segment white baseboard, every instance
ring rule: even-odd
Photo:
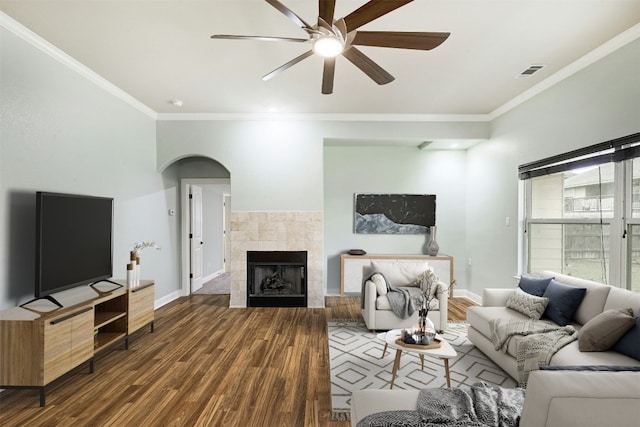
[[[154,303],[154,309],[157,309],[181,297],[181,291],[178,290],[171,293],[161,298],[155,300]]]
[[[479,304],[481,304],[482,300],[482,297],[466,289],[454,289],[453,297],[462,297],[467,298]]]

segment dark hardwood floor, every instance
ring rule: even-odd
[[[179,299],[157,310],[154,334],[144,330],[133,335],[128,351],[119,345],[98,355],[95,362],[95,372],[90,375],[85,364],[47,386],[47,406],[40,409],[37,390],[6,390],[0,394],[0,426],[137,426],[324,426],[347,427],[350,422],[332,422],[330,418],[330,394],[327,337],[327,319],[361,319],[359,297],[326,297],[326,309],[288,308],[265,308],[229,309],[229,296],[217,295],[194,295]],[[466,320],[466,307],[474,303],[466,298],[450,298],[449,315],[452,320]]]

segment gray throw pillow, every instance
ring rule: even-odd
[[[514,292],[509,297],[506,303],[506,307],[517,311],[531,319],[538,320],[544,312],[548,304],[549,300],[548,298],[541,297],[529,294],[517,287]]]
[[[579,350],[583,352],[596,352],[609,350],[627,331],[633,327],[635,323],[635,319],[631,308],[613,309],[607,310],[596,316],[590,320],[580,329],[578,339]]]

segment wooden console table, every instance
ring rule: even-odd
[[[370,269],[371,261],[376,260],[397,261],[401,262],[406,261],[427,261],[441,281],[449,286],[449,297],[453,296],[454,268],[454,261],[452,256],[444,255],[433,256],[421,255],[372,255],[368,254],[364,255],[359,255],[341,254],[340,296],[346,292],[360,294],[362,289],[362,282],[367,271]]]
[[[122,287],[107,283],[94,284],[95,291],[88,286],[75,288],[56,295],[56,299],[62,304],[62,308],[52,307],[52,303],[45,300],[37,300],[22,307],[16,307],[0,312],[0,388],[37,388],[40,392],[40,406],[46,406],[45,387],[53,381],[83,363],[88,362],[91,373],[95,354],[115,343],[124,342],[127,350],[130,334],[149,324],[152,333],[154,326],[154,280],[143,280],[138,287],[126,288],[126,281],[117,281]]]

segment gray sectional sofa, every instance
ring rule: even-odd
[[[517,339],[512,339],[506,351],[496,350],[491,340],[490,319],[517,320],[528,320],[527,316],[506,306],[508,300],[516,289],[486,288],[483,292],[482,306],[469,307],[467,311],[467,320],[469,324],[468,337],[473,344],[516,380],[519,379],[515,355]],[[580,329],[589,321],[607,310],[631,308],[634,316],[638,316],[640,309],[640,293],[635,292],[549,271],[545,271],[540,274],[540,278],[552,278],[562,284],[586,289],[584,296],[569,323],[580,333]],[[572,366],[599,365],[640,367],[640,361],[612,349],[604,351],[580,351],[578,339],[563,347],[553,355],[550,361],[550,366]],[[636,345],[640,346],[640,341]]]

